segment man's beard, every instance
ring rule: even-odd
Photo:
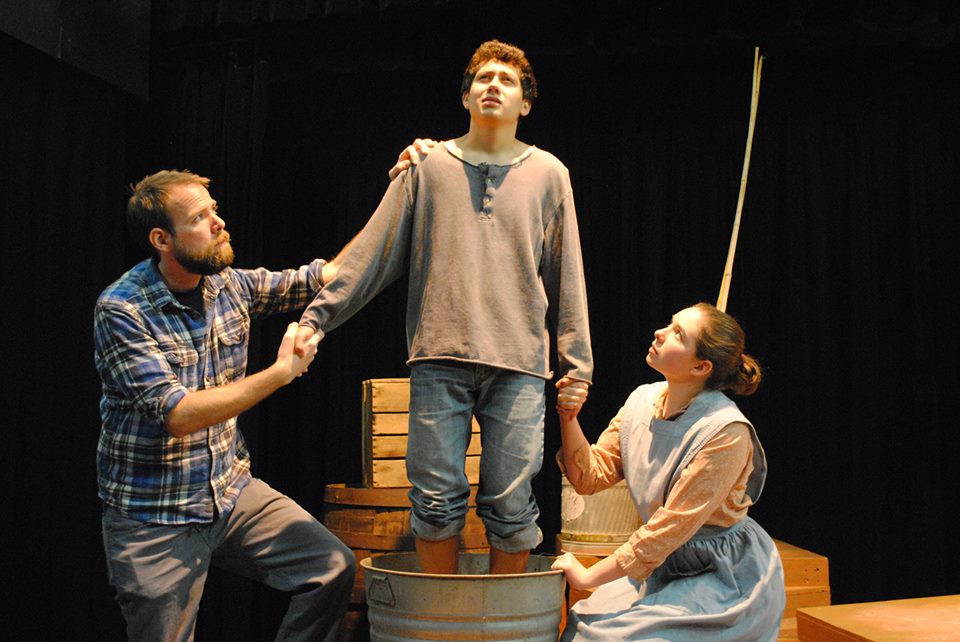
[[[203,275],[213,275],[232,265],[234,258],[234,253],[229,241],[229,233],[223,232],[218,241],[225,235],[227,240],[223,243],[215,242],[213,246],[201,253],[192,253],[182,249],[174,244],[174,256],[181,265],[192,273]]]

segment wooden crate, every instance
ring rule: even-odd
[[[786,594],[786,606],[782,618],[780,634],[777,640],[784,642],[798,640],[798,609],[805,607],[826,605],[830,605],[829,566],[826,557],[778,540],[774,540],[783,563]],[[607,553],[587,554],[572,551],[581,563],[588,567],[614,552],[618,546],[612,545]],[[587,597],[592,591],[571,589],[568,594],[568,607]],[[565,552],[563,540],[557,535],[556,545],[557,554]]]
[[[387,378],[362,381],[362,469],[364,485],[370,488],[405,488],[411,485],[407,479],[405,459],[407,449],[409,397],[409,378]],[[480,444],[479,424],[473,419],[472,438],[467,451],[465,470],[469,484],[474,485],[479,483]]]
[[[327,528],[354,552],[357,562],[376,554],[415,550],[415,539],[410,529],[410,517],[411,505],[405,488],[378,489],[339,484],[330,484],[325,487],[322,521]],[[468,510],[464,527],[459,536],[461,550],[468,552],[484,552],[489,550],[484,525],[476,514],[476,497],[477,487],[472,486],[468,499]],[[355,604],[364,604],[364,588],[363,569],[358,565],[351,600]]]
[[[937,642],[960,639],[960,595],[941,596],[841,605],[806,607],[800,608],[797,613],[797,624],[799,640],[806,642],[851,642],[884,641]]]
[[[797,608],[809,606],[829,605],[831,598],[829,580],[829,565],[826,557],[781,541],[775,541],[783,564],[787,597],[787,603],[784,617],[796,617]]]
[[[810,606],[829,605],[831,600],[829,580],[829,563],[826,557],[779,540],[775,540],[784,570],[786,594],[786,606],[783,617],[780,634],[778,638],[778,642],[792,642],[798,639],[797,613],[799,608]]]

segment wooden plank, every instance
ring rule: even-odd
[[[346,531],[335,531],[331,530],[344,544],[352,549],[357,548],[383,551],[406,550],[414,550],[414,537],[411,533],[387,534],[365,533],[358,533]],[[483,548],[487,546],[487,541],[484,533],[474,533],[463,532],[459,534],[461,545],[465,549]]]
[[[781,622],[781,627],[777,638],[777,642],[793,642],[798,640],[796,617],[784,617]]]
[[[381,412],[370,414],[369,423],[369,430],[364,431],[374,435],[404,435],[408,434],[408,429],[409,413],[405,411],[403,412],[391,412],[387,413]],[[472,420],[472,433],[479,433],[481,429],[475,416]]]
[[[363,438],[362,465],[363,484],[368,487],[375,488],[402,486],[409,486],[408,482],[401,484],[395,481],[384,482],[378,483],[376,478],[385,474],[390,475],[392,480],[396,475],[402,475],[405,481],[406,475],[405,465],[402,472],[381,472],[386,470],[393,471],[397,460],[402,461],[406,458],[407,446],[407,435],[399,435],[375,436],[368,434]],[[474,433],[467,450],[467,459],[481,455],[481,440],[478,433]],[[470,477],[468,468],[468,476],[472,485],[478,483],[479,477],[478,471],[476,476]],[[393,463],[376,463],[381,461]]]
[[[817,587],[791,586],[787,585],[785,588],[786,596],[786,604],[784,613],[784,617],[795,617],[798,609],[804,607],[831,605],[831,592],[829,587]]]
[[[887,601],[801,608],[797,612],[798,639],[808,642],[937,642],[960,639],[960,595],[941,596]]]
[[[375,459],[404,458],[406,453],[408,438],[404,435],[393,435],[389,436],[372,436],[371,458]]]
[[[374,459],[371,463],[371,477],[369,486],[375,488],[410,487],[411,485],[407,478],[405,461],[401,459]],[[465,463],[465,470],[469,484],[479,484],[479,478],[480,456],[467,456]]]
[[[370,379],[362,382],[363,390],[363,406],[373,413],[388,412],[407,412],[409,405],[409,378],[385,378],[383,379]]]
[[[394,488],[374,489],[366,487],[337,483],[339,484],[327,484],[324,489],[324,499],[325,509],[336,508],[335,505],[356,506],[369,506],[381,508],[393,508],[397,507],[410,509],[411,505],[407,488]],[[477,485],[471,485],[468,500],[468,507],[476,507]]]
[[[790,586],[829,586],[829,565],[827,557],[779,540],[774,540],[782,561],[785,578],[785,585]]]
[[[404,435],[408,434],[408,424],[409,414],[406,412],[395,412],[393,413],[371,413],[370,420],[369,433],[374,436],[379,435]]]
[[[372,441],[371,454],[373,459],[391,459],[402,458],[406,457],[408,438],[406,435],[388,435],[384,436],[373,436]],[[478,436],[471,440],[467,450],[467,455],[477,455],[481,454],[480,440]]]

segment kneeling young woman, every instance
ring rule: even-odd
[[[767,470],[765,456],[754,428],[725,392],[747,396],[756,390],[762,376],[758,362],[744,352],[745,335],[735,319],[711,304],[701,303],[676,313],[668,326],[656,331],[646,356],[647,363],[665,377],[662,382],[640,386],[629,397],[595,444],[589,446],[577,418],[587,390],[575,384],[559,390],[558,402],[563,444],[557,459],[570,483],[579,494],[592,494],[625,479],[644,524],[615,553],[587,569],[569,552],[558,558],[553,568],[563,569],[572,588],[597,588],[591,597],[573,606],[561,641],[640,640],[776,640],[785,603],[783,571],[774,541],[746,512],[760,496]]]

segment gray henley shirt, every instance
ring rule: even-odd
[[[409,364],[427,360],[451,360],[482,364],[551,379],[548,356],[550,327],[555,330],[560,374],[591,382],[593,367],[586,292],[576,215],[568,170],[554,155],[533,146],[511,165],[469,164],[443,145],[391,183],[382,201],[344,257],[337,277],[324,287],[303,314],[300,323],[324,334],[346,321],[392,281],[409,272],[406,320]]]

